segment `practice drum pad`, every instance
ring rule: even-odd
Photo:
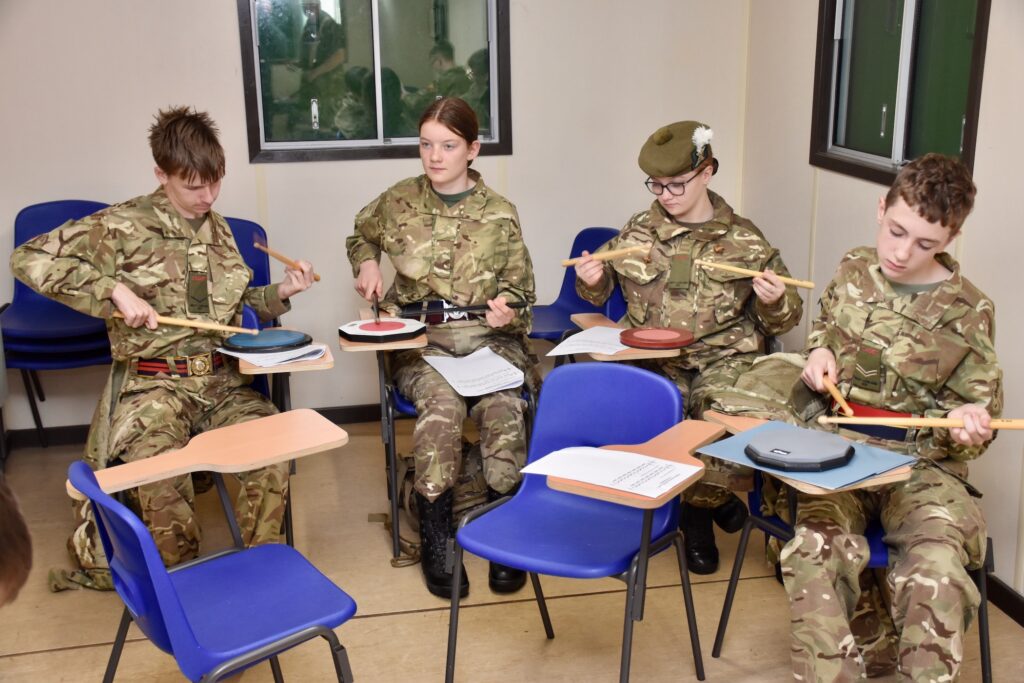
[[[673,328],[630,328],[623,330],[620,334],[621,343],[635,348],[661,350],[682,348],[691,344],[694,340],[692,333],[685,329]]]
[[[344,324],[338,327],[340,337],[350,341],[376,343],[385,343],[410,339],[420,335],[426,326],[423,322],[416,320],[387,317],[382,317],[379,321],[369,320],[359,320]]]
[[[233,351],[247,353],[265,353],[285,351],[308,345],[313,341],[310,335],[292,330],[270,328],[262,330],[257,335],[241,334],[235,334],[227,338],[221,345],[226,349]]]
[[[831,433],[808,429],[791,430],[787,429],[767,433],[751,439],[745,449],[745,454],[755,463],[787,471],[824,471],[847,464],[854,455],[854,447],[842,437]]]

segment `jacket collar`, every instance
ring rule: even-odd
[[[940,263],[952,272],[951,276],[942,282],[926,296],[916,295],[899,295],[881,271],[876,250],[872,250],[872,262],[868,267],[873,291],[865,292],[864,300],[869,303],[886,305],[894,311],[928,329],[934,328],[955,303],[963,289],[963,280],[958,263],[950,254],[943,252],[936,256]]]
[[[439,197],[425,174],[418,177],[421,201],[418,209],[421,213],[445,215],[455,214],[471,219],[477,220],[483,217],[483,213],[487,202],[486,187],[479,172],[473,169],[468,170],[469,177],[474,183],[471,194],[453,207],[448,207]]]
[[[685,223],[677,221],[668,214],[656,199],[652,204],[650,215],[657,224],[654,228],[659,240],[666,241],[684,233],[692,233],[694,238],[703,241],[709,241],[717,239],[723,236],[729,231],[734,219],[734,211],[722,197],[707,189],[713,208],[713,217],[703,224]]]
[[[211,209],[205,221],[198,231],[193,231],[191,225],[177,210],[171,202],[162,186],[149,195],[151,203],[158,220],[158,226],[164,237],[186,239],[205,244],[214,244],[220,241],[214,238],[214,224],[220,217]]]

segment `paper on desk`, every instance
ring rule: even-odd
[[[241,359],[261,368],[274,367],[294,362],[313,360],[323,357],[326,351],[326,344],[313,343],[297,348],[279,352],[259,353],[250,353],[240,352],[224,349],[218,349],[220,353]]]
[[[484,347],[467,356],[457,358],[442,356],[424,356],[424,360],[429,364],[462,396],[472,397],[521,386],[524,381],[524,373],[488,347]]]
[[[572,335],[545,355],[551,356],[589,353],[596,353],[608,355],[630,348],[620,342],[619,337],[622,329],[617,327],[595,326]]]
[[[533,462],[520,471],[526,474],[544,474],[612,488],[653,498],[660,496],[699,470],[694,466],[630,452],[588,447],[571,447],[556,451]]]

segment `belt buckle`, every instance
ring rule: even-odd
[[[211,374],[212,370],[212,355],[209,353],[188,358],[188,367],[190,376],[205,376]]]

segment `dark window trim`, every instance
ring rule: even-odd
[[[402,158],[417,158],[419,154],[417,145],[381,145],[373,147],[323,149],[319,148],[271,150],[261,148],[262,138],[259,121],[259,106],[255,56],[253,48],[253,21],[249,0],[237,0],[241,49],[243,86],[247,125],[247,136],[250,163],[263,163]],[[481,141],[481,155],[512,155],[512,141],[510,62],[510,41],[509,0],[496,0],[496,25],[498,40],[498,117],[500,140],[493,142]]]
[[[813,166],[885,185],[891,185],[899,168],[891,163],[874,164],[852,159],[839,153],[828,151],[832,96],[833,51],[832,46],[838,0],[819,0],[819,4],[810,143],[809,162]],[[968,86],[962,160],[973,171],[989,19],[992,0],[978,0],[971,68],[971,78]]]

